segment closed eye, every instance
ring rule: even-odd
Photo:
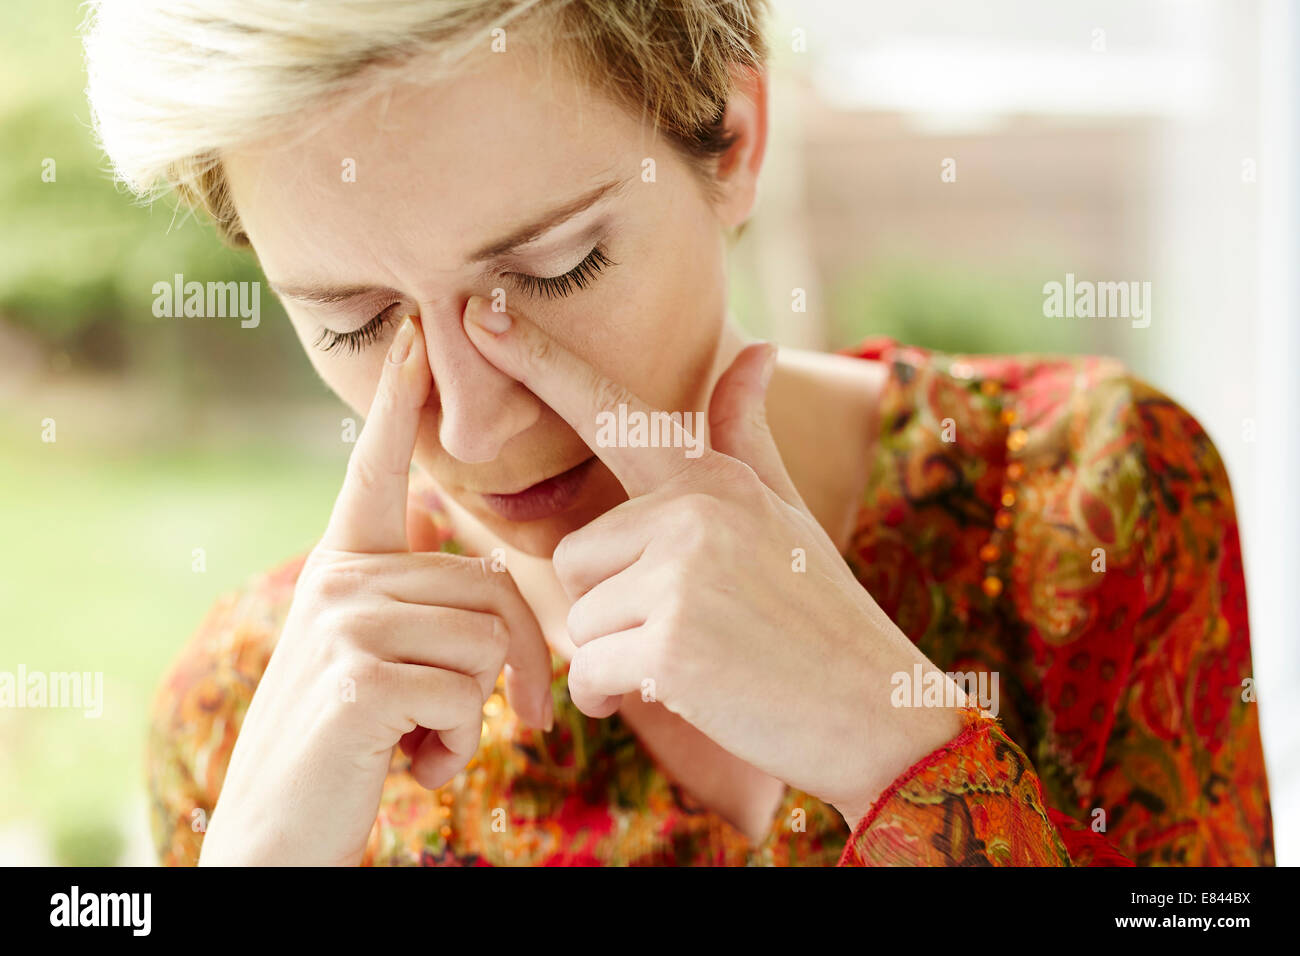
[[[393,319],[401,303],[394,303],[377,315],[361,328],[347,332],[339,332],[323,327],[313,345],[326,352],[340,349],[349,354],[360,353],[380,339]]]
[[[617,265],[598,244],[574,267],[561,275],[548,277],[517,273],[504,273],[528,294],[551,299],[568,296],[587,287],[607,266]],[[323,327],[313,345],[325,352],[340,350],[348,354],[358,354],[378,342],[396,317],[402,303],[394,303],[357,330],[339,332]]]
[[[615,265],[598,243],[585,258],[574,267],[561,275],[550,277],[542,277],[521,273],[505,273],[529,295],[543,296],[549,299],[567,296],[585,288],[608,266]]]

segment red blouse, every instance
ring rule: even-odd
[[[767,836],[756,844],[667,778],[619,716],[597,721],[578,712],[567,695],[566,663],[554,657],[555,728],[547,734],[521,726],[499,692],[486,702],[481,749],[467,768],[435,793],[410,778],[408,757],[395,750],[365,862],[386,865],[689,865],[693,864],[842,865],[1241,865],[1273,863],[1270,809],[1252,685],[1248,620],[1237,524],[1225,469],[1208,436],[1186,411],[1108,358],[958,357],[871,339],[849,353],[889,364],[875,461],[845,560],[882,608],[940,669],[996,690],[996,713],[963,711],[964,731],[899,777],[851,833],[838,813],[814,797],[788,787]],[[243,716],[284,621],[302,556],[218,601],[165,680],[153,711],[149,766],[153,832],[164,864],[194,864]],[[459,550],[434,497],[423,497],[447,551]]]

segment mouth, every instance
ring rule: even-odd
[[[504,519],[514,522],[525,522],[538,520],[559,514],[571,507],[577,500],[596,459],[594,455],[577,465],[563,472],[541,481],[518,492],[509,494],[481,493],[482,498],[487,507]]]

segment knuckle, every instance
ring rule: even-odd
[[[532,338],[525,350],[526,360],[531,367],[538,368],[547,366],[554,357],[554,344],[548,336],[538,335]]]
[[[373,646],[378,638],[391,630],[393,622],[387,609],[381,602],[370,600],[359,600],[355,598],[347,600],[335,600],[322,603],[315,611],[312,632],[322,647],[334,651],[348,647],[367,650]]]
[[[492,558],[484,556],[480,556],[471,558],[471,562],[468,566],[475,577],[489,583],[493,581],[495,576],[492,567]]]
[[[595,685],[594,658],[589,646],[584,646],[577,649],[569,663],[568,680],[571,690],[575,690],[580,694]]]
[[[698,550],[710,543],[720,517],[720,503],[707,494],[693,493],[678,499],[674,522],[674,539],[678,546],[690,550]]]
[[[367,426],[372,421],[382,421],[390,417],[399,407],[400,401],[396,378],[385,375],[381,375],[374,395],[366,415]]]
[[[505,622],[498,614],[487,614],[484,642],[491,655],[490,659],[495,662],[503,661],[508,651],[510,640],[510,632]]]
[[[362,593],[365,576],[361,569],[351,563],[338,561],[326,561],[318,564],[312,569],[308,581],[309,590],[324,601],[333,603]]]
[[[675,563],[667,573],[667,581],[659,600],[659,617],[666,625],[669,633],[675,633],[685,627],[691,604],[687,597],[689,590],[694,582],[695,576],[689,567],[682,563]]]
[[[586,595],[572,604],[566,619],[566,629],[572,641],[576,644],[585,643],[597,635],[595,628],[589,623],[592,619],[590,603]]]
[[[680,507],[686,519],[696,525],[702,525],[712,521],[719,517],[720,503],[714,496],[700,492],[695,492],[684,496],[680,500]]]
[[[342,630],[349,638],[360,646],[367,646],[373,643],[373,639],[389,631],[392,623],[382,607],[367,603],[358,603],[344,610],[340,609],[335,612],[343,619]]]
[[[621,405],[629,404],[629,394],[627,390],[616,382],[597,374],[592,384],[591,391],[595,407],[600,410],[612,410]]]
[[[448,675],[444,692],[449,708],[460,718],[467,722],[478,718],[481,714],[485,698],[481,687],[475,678],[460,673],[444,672]]]
[[[573,534],[562,539],[553,552],[552,563],[558,580],[566,593],[572,596],[578,593],[584,583],[580,556],[580,544]]]
[[[552,553],[552,562],[558,572],[562,573],[571,566],[576,557],[578,544],[576,533],[572,532],[563,537],[555,546]]]
[[[347,482],[361,492],[374,493],[381,484],[379,474],[370,460],[361,455],[353,455],[349,460],[346,477]]]
[[[323,644],[333,645],[341,642],[347,635],[347,616],[335,605],[328,605],[318,610],[314,617],[314,627],[315,637]]]
[[[654,680],[657,690],[661,695],[669,688],[675,686],[680,679],[680,656],[674,653],[673,642],[671,636],[677,631],[670,626],[661,629],[655,628],[646,650],[646,665],[649,672],[644,676]]]
[[[368,699],[381,700],[388,697],[394,681],[394,675],[388,664],[380,659],[369,655],[354,655],[341,660],[337,666],[339,680],[350,679],[354,681],[359,690],[365,688],[365,694],[358,693],[358,699]]]
[[[409,471],[409,465],[403,465],[393,461],[385,461],[386,450],[374,450],[371,454],[359,453],[355,454],[349,459],[346,472],[346,481],[356,490],[370,494],[381,493],[387,490],[387,486],[393,479],[406,477]]]

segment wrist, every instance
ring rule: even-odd
[[[876,749],[868,774],[861,787],[848,797],[833,804],[851,830],[855,830],[862,819],[890,788],[920,762],[950,742],[962,732],[964,725],[960,708],[946,707],[923,707],[914,709],[897,708],[886,724],[889,730],[880,737],[885,746]]]

